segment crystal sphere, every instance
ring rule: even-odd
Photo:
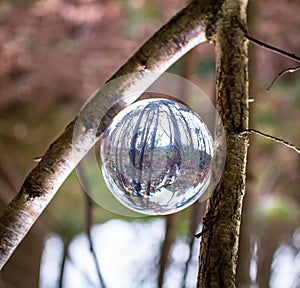
[[[103,135],[100,150],[102,174],[109,189],[122,204],[135,211],[150,215],[161,215],[173,213],[183,209],[195,202],[205,191],[210,180],[213,151],[213,142],[211,134],[202,119],[185,105],[167,99],[146,99],[135,103],[122,110],[113,120]]]

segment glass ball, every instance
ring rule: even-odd
[[[113,120],[103,135],[100,150],[102,174],[109,189],[122,204],[135,211],[150,215],[162,215],[177,212],[191,205],[204,193],[209,183],[213,152],[213,142],[211,134],[200,116],[183,104],[164,99],[147,99],[135,103],[122,110]]]

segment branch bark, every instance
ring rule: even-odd
[[[222,8],[222,17],[217,24],[217,30],[214,39],[216,56],[217,76],[217,108],[225,128],[227,149],[225,168],[220,182],[209,200],[207,211],[204,221],[203,230],[207,230],[202,237],[200,252],[200,262],[198,280],[198,287],[235,287],[238,244],[243,196],[245,192],[245,178],[248,137],[239,136],[239,132],[248,129],[248,63],[247,41],[240,27],[245,25],[246,14],[245,12],[247,1],[226,0]]]
[[[5,210],[0,220],[0,269],[2,268],[20,242],[53,197],[59,188],[78,163],[73,160],[72,149],[73,132],[76,119],[67,126],[67,127],[61,136],[52,144],[35,169],[29,174],[19,192]],[[205,33],[208,38],[212,35],[218,16],[218,12],[222,1],[204,0],[202,1],[194,1],[173,18],[142,46],[134,56],[123,66],[117,72],[111,79],[115,78],[135,72],[139,72],[140,76],[139,79],[130,79],[126,82],[121,83],[117,93],[124,93],[129,90],[132,86],[142,80],[144,72],[148,71],[162,73],[188,51],[195,46],[206,40]],[[109,122],[110,118],[130,103],[123,103],[112,110],[107,119],[103,119],[99,135],[103,132]],[[78,161],[83,158],[87,151],[79,150],[79,157]],[[97,92],[105,102],[108,96],[103,94],[103,96],[101,90]],[[89,143],[85,148],[92,148],[93,143]],[[93,121],[90,120],[85,128]]]

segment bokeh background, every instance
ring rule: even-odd
[[[26,176],[35,165],[34,158],[42,155],[50,144],[76,115],[91,93],[103,84],[138,48],[149,37],[174,14],[186,5],[188,1],[178,0],[163,1],[159,0],[64,0],[18,1],[0,1],[0,211],[14,197]],[[74,172],[68,179],[1,272],[0,287],[46,288],[63,287],[101,287],[86,235],[88,213],[92,211],[93,223],[91,234],[101,273],[107,288],[161,287],[195,287],[199,249],[199,242],[192,234],[201,230],[201,221],[205,208],[205,203],[197,203],[187,210],[168,217],[127,217],[114,214],[96,205],[91,206],[80,185]],[[244,206],[240,248],[240,263],[238,268],[237,287],[300,288],[300,157],[296,152],[282,145],[254,135],[249,149],[247,191]],[[284,75],[267,93],[267,88],[278,72],[290,67],[295,67],[297,63],[250,44],[250,66],[251,114],[251,127],[286,140],[300,147],[300,73]],[[255,37],[298,55],[300,54],[300,34],[299,1],[251,0],[249,8],[249,31]],[[210,44],[203,44],[193,50],[171,67],[169,71],[193,81],[213,100],[215,88],[214,50]],[[95,177],[101,177],[99,170],[94,170]],[[99,189],[99,193],[105,188],[103,184]]]

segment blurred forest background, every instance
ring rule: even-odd
[[[26,176],[35,165],[34,158],[43,155],[49,145],[76,115],[91,93],[103,84],[138,48],[149,37],[174,14],[186,5],[188,1],[178,0],[70,0],[18,1],[0,1],[0,211],[14,197]],[[252,136],[249,154],[247,192],[244,205],[237,287],[261,287],[300,288],[300,158],[298,154],[282,145],[257,136]],[[197,260],[200,242],[191,235],[200,231],[205,204],[197,203],[190,208],[175,215],[162,218],[122,217],[95,205],[93,211],[94,224],[92,234],[101,272],[108,288],[161,287],[164,281],[164,287],[195,287],[197,275]],[[52,202],[18,248],[1,273],[0,287],[42,287],[100,287],[86,238],[86,199],[74,172],[59,191]],[[292,61],[250,44],[250,97],[255,100],[251,105],[251,127],[281,138],[300,146],[300,73],[286,75],[273,86],[269,93],[266,89],[277,73],[287,68],[297,66]],[[249,8],[249,28],[250,34],[268,43],[299,55],[300,51],[300,2],[296,0],[283,1],[269,0],[251,0]],[[212,45],[204,44],[193,50],[175,64],[169,71],[193,81],[213,100],[214,94],[214,54]],[[101,177],[99,167],[94,174]],[[112,282],[119,278],[119,284]]]

